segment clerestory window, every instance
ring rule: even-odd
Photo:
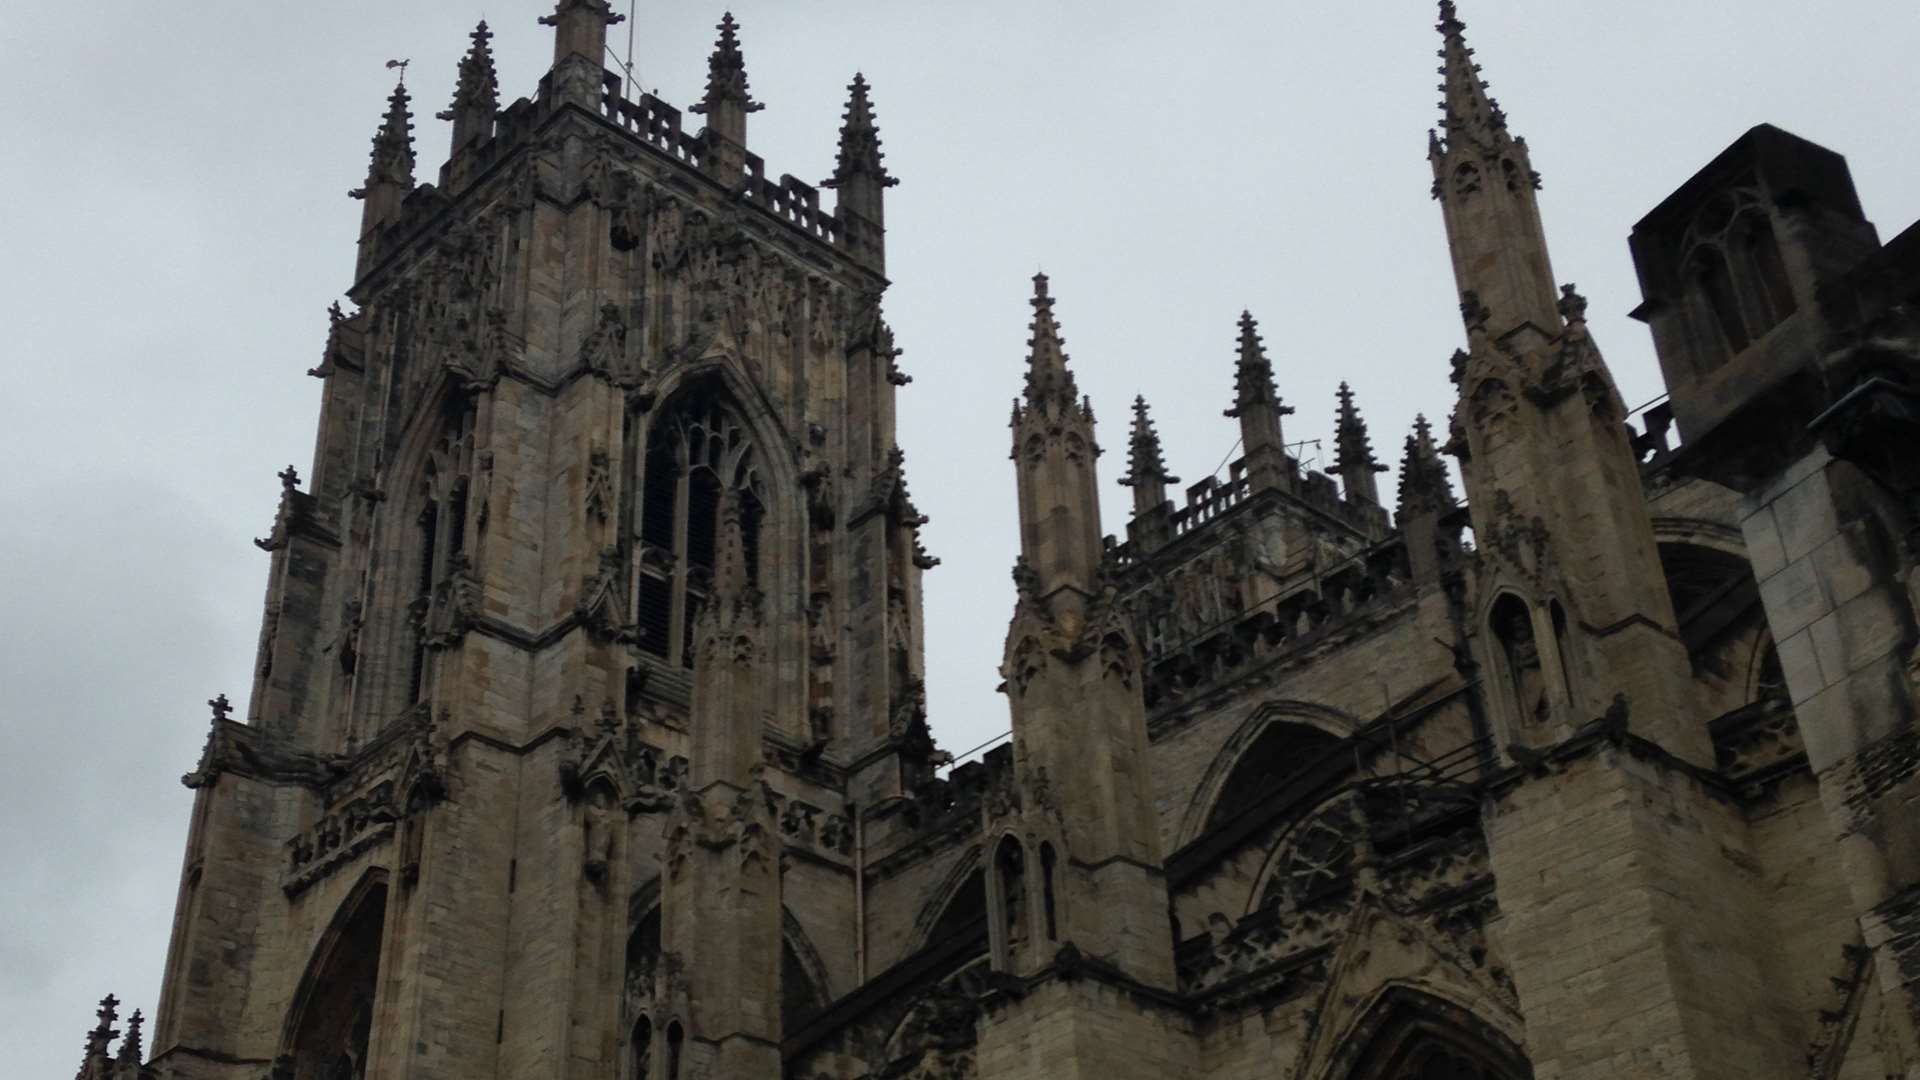
[[[651,423],[639,485],[638,531],[639,549],[635,604],[641,648],[664,660],[687,667],[693,666],[692,630],[699,611],[712,594],[721,495],[730,489],[740,495],[747,571],[750,583],[758,584],[760,543],[765,505],[751,437],[717,385],[710,382],[695,387]]]

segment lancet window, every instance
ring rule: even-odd
[[[432,638],[431,618],[436,591],[468,557],[468,501],[472,473],[475,413],[470,400],[452,396],[441,405],[439,429],[422,467],[414,494],[415,515],[411,589],[413,598],[410,613],[412,626],[406,704],[418,702],[427,695],[427,651]]]
[[[711,596],[721,496],[727,489],[740,493],[749,582],[758,585],[759,549],[766,506],[751,435],[716,383],[697,384],[651,424],[640,476],[638,518],[639,554],[635,604],[642,648],[665,661],[693,666],[692,628],[701,606]]]

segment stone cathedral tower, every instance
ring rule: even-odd
[[[458,70],[447,163],[421,181],[408,90],[393,91],[368,167],[350,313],[332,310],[312,473],[282,472],[257,670],[244,723],[214,699],[156,1024],[103,1001],[78,1080],[586,1080],[1163,1080],[1600,1080],[1611,1077],[1920,1080],[1920,461],[1920,225],[1881,245],[1838,155],[1766,125],[1745,134],[1633,228],[1633,251],[1670,399],[1630,416],[1586,320],[1587,299],[1553,276],[1532,153],[1491,97],[1452,0],[1439,2],[1442,120],[1426,144],[1463,322],[1448,423],[1407,433],[1391,514],[1356,386],[1339,385],[1325,472],[1290,452],[1303,421],[1281,393],[1298,358],[1243,311],[1208,369],[1243,456],[1181,490],[1143,395],[1134,400],[1122,484],[1132,490],[1126,537],[1102,536],[1095,413],[1069,362],[1052,282],[1034,278],[1026,377],[1009,423],[1020,548],[1002,664],[1010,736],[978,759],[954,763],[930,739],[923,682],[920,525],[894,438],[898,351],[883,317],[886,170],[866,81],[854,76],[832,177],[836,206],[748,151],[752,95],[737,24],[721,20],[697,131],[603,70],[608,0],[558,0],[553,64],[534,97],[502,106],[484,22]],[[1445,343],[1408,369],[1446,376]]]
[[[408,89],[394,90],[367,171],[351,315],[335,308],[320,366],[323,402],[312,474],[284,473],[256,680],[245,723],[221,717],[195,774],[196,806],[154,1047],[172,1075],[185,1076],[613,1076],[636,1053],[672,1075],[777,1076],[782,1019],[854,980],[852,924],[825,916],[853,909],[851,807],[898,796],[928,774],[931,749],[922,718],[918,525],[893,435],[897,352],[882,317],[886,172],[865,80],[854,77],[833,178],[837,210],[793,176],[771,177],[747,145],[753,99],[735,21],[720,23],[697,135],[661,100],[626,100],[600,62],[612,13],[606,0],[562,0],[550,16],[555,58],[535,97],[500,107],[488,25],[475,29],[449,110],[451,150],[433,183],[419,176]],[[648,928],[630,952],[630,921]]]

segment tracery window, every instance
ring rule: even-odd
[[[1706,368],[1715,368],[1760,338],[1795,310],[1796,302],[1770,217],[1753,193],[1743,190],[1722,194],[1700,211],[1681,244],[1683,275],[1696,339]]]
[[[471,485],[475,414],[470,401],[454,396],[442,403],[438,433],[430,447],[414,493],[418,510],[415,520],[411,617],[412,627],[406,705],[418,702],[427,695],[427,652],[431,635],[428,618],[437,588],[466,556],[468,496]]]
[[[693,665],[692,627],[702,604],[711,596],[720,502],[724,490],[739,492],[749,581],[758,585],[760,541],[766,506],[751,436],[715,382],[699,383],[651,424],[639,486],[638,530],[640,543],[635,604],[642,648],[659,658],[688,667]]]

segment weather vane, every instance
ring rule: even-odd
[[[410,59],[390,59],[385,64],[386,68],[390,70],[398,68],[400,72],[399,81],[403,86],[407,68],[410,63]]]

